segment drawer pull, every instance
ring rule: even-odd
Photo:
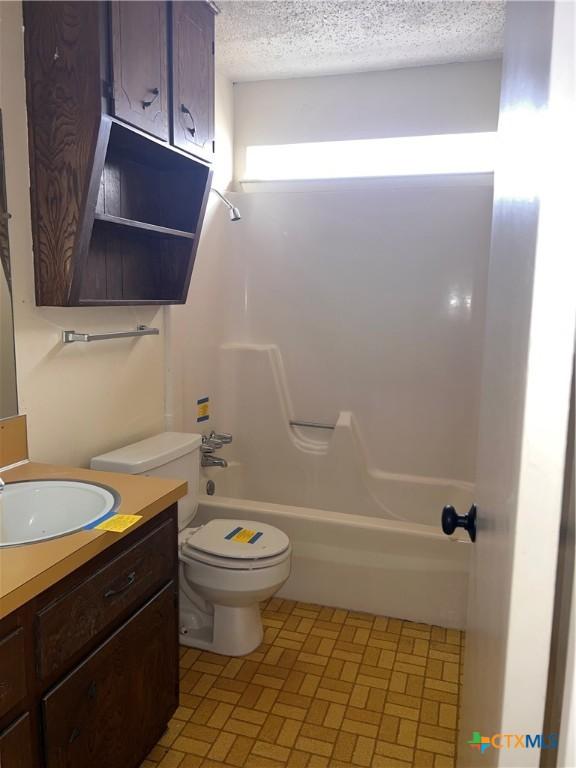
[[[124,592],[128,589],[134,584],[136,577],[136,570],[129,573],[125,584],[117,589],[109,589],[104,593],[104,597],[108,598],[116,596]]]
[[[71,733],[69,738],[68,743],[71,744],[79,737],[81,732],[79,728],[78,727],[74,727]]]

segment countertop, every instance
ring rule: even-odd
[[[37,479],[75,479],[101,483],[112,487],[121,495],[121,503],[118,512],[122,514],[141,515],[142,519],[123,533],[117,533],[95,530],[81,531],[48,541],[14,547],[0,548],[0,619],[17,609],[68,575],[124,536],[129,534],[185,495],[187,491],[187,483],[181,480],[138,476],[30,462],[2,473],[3,479],[7,482]]]

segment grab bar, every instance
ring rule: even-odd
[[[89,342],[103,340],[155,335],[159,335],[160,332],[158,328],[149,327],[145,325],[138,325],[135,330],[127,331],[109,332],[97,334],[82,333],[78,333],[72,330],[63,331],[62,336],[63,343],[84,342]]]
[[[336,425],[332,424],[328,424],[316,422],[303,421],[297,420],[291,420],[289,423],[290,426],[295,427],[295,426],[322,429],[334,430]]]

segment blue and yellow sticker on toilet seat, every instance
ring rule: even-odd
[[[224,538],[230,541],[236,541],[240,543],[255,544],[262,536],[264,532],[246,529],[240,526],[238,526],[227,534]]]

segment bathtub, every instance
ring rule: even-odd
[[[354,514],[242,498],[232,495],[242,487],[241,465],[234,461],[228,469],[213,469],[203,472],[201,487],[211,480],[215,485],[215,495],[202,494],[195,523],[201,524],[216,518],[249,520],[274,525],[286,532],[291,540],[293,552],[292,574],[279,593],[280,597],[461,629],[465,628],[470,544],[459,532],[449,539],[441,532],[439,522],[434,525],[386,519],[363,514],[357,508]],[[417,498],[423,493],[420,486],[415,492]]]
[[[214,518],[232,518],[270,523],[287,532],[293,544],[292,574],[279,594],[283,597],[455,628],[465,627],[470,543],[460,530],[450,538],[441,533],[440,518],[443,505],[452,504],[462,515],[473,503],[474,485],[459,480],[391,473],[373,466],[354,412],[342,410],[328,430],[294,425],[295,414],[281,352],[274,344],[230,343],[220,347],[220,390],[218,394],[219,426],[234,435],[233,443],[221,449],[229,467],[203,470],[198,520],[202,523]],[[209,481],[215,483],[214,495],[203,494]]]

